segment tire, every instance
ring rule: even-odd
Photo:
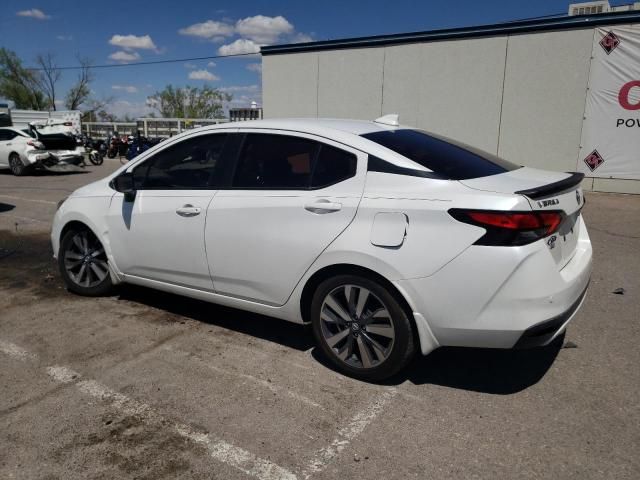
[[[107,156],[108,158],[112,159],[116,157],[116,154],[117,152],[111,149],[109,151],[108,149]]]
[[[89,228],[77,228],[69,231],[62,237],[58,258],[58,264],[61,275],[68,290],[74,293],[85,296],[104,296],[111,292],[113,286],[109,270],[107,257],[103,245]]]
[[[104,160],[103,156],[100,153],[96,152],[91,152],[89,155],[89,159],[91,163],[97,166],[102,164]]]
[[[340,275],[326,280],[319,285],[314,294],[311,307],[311,319],[314,335],[318,346],[324,355],[337,370],[349,376],[366,381],[378,381],[386,379],[401,370],[413,356],[415,349],[414,330],[412,322],[393,292],[375,280],[360,275]]]
[[[16,176],[23,176],[27,174],[30,169],[26,166],[24,164],[17,153],[12,153],[9,157],[9,165],[12,173]]]

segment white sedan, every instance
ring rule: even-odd
[[[77,190],[60,205],[53,223],[52,245],[68,290],[84,295],[104,295],[117,283],[128,282],[300,323],[311,323],[319,348],[340,371],[358,378],[377,381],[398,372],[418,350],[425,355],[442,345],[505,348],[546,345],[562,333],[583,302],[591,272],[592,247],[581,213],[584,201],[580,185],[582,174],[560,173],[517,166],[458,142],[398,124],[393,114],[373,122],[317,119],[265,120],[218,125],[185,132],[151,149],[106,178]]]
[[[24,131],[13,127],[2,127],[0,130],[0,168],[9,168],[14,175],[18,176],[26,174],[30,166],[48,158],[50,154],[44,151],[45,147],[43,143],[32,137]]]

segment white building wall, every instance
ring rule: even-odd
[[[448,41],[422,44],[421,69],[419,88],[418,115],[416,127],[454,138],[495,154],[497,151],[507,38],[503,37],[497,37],[462,41]]]
[[[263,56],[263,97],[265,118],[301,116],[355,118],[372,120],[383,114],[399,113],[401,123],[446,135],[524,165],[561,171],[576,170],[592,50],[594,29],[583,29],[493,37],[429,42],[392,46]],[[610,180],[606,181],[585,181],[585,188],[603,191],[639,192],[640,182]]]
[[[594,31],[590,29],[514,36],[509,37],[498,155],[518,163],[548,169],[563,171],[575,171],[579,149],[588,82]]]

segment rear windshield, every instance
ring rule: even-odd
[[[425,167],[446,179],[460,180],[483,177],[507,172],[521,167],[501,159],[496,156],[455,141],[418,130],[408,129],[401,129],[397,130],[381,131],[364,134],[362,136],[395,152]]]

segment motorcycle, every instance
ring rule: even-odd
[[[107,148],[106,144],[104,140],[95,140],[83,134],[82,139],[82,144],[89,159],[92,164],[97,165],[101,165],[104,161],[104,157],[107,152]]]
[[[107,152],[107,158],[114,158],[117,156],[121,157],[126,156],[129,147],[130,139],[127,135],[120,137],[117,132],[114,132],[111,138]]]

